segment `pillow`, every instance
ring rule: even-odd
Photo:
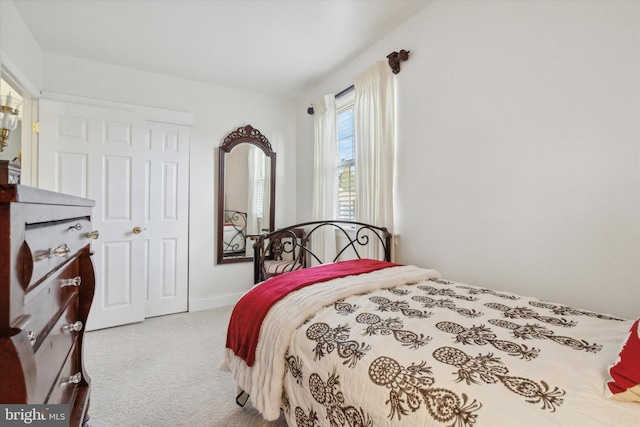
[[[267,275],[276,275],[295,270],[301,269],[302,265],[296,261],[292,260],[282,260],[278,261],[265,261],[264,265]]]
[[[610,395],[609,397],[615,400],[627,402],[640,402],[640,317],[633,324],[614,365],[610,367],[609,372],[611,378],[607,385]]]

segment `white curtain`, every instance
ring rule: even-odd
[[[270,224],[270,204],[271,196],[270,192],[271,174],[271,159],[266,157],[267,156],[260,150],[260,159],[262,170],[261,183],[263,187],[263,191],[261,203],[262,213],[262,217],[259,232],[269,228]]]
[[[356,219],[362,222],[385,227],[391,232],[393,228],[393,192],[396,132],[395,93],[395,83],[394,76],[388,64],[384,61],[380,61],[363,73],[356,77],[354,87],[355,91],[354,110],[356,157]],[[366,257],[379,257],[380,246],[372,245],[372,249],[360,254]]]
[[[326,95],[313,103],[314,115],[314,162],[313,205],[312,210],[313,220],[330,220],[335,218],[335,200],[337,192],[336,166],[337,154],[337,118],[335,97],[331,95]],[[336,255],[336,246],[335,231],[330,227],[325,227],[313,233],[313,238],[311,242],[311,250],[324,262],[328,262],[334,259]]]

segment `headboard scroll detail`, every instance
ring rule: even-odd
[[[283,272],[291,271],[295,269],[308,267],[315,264],[322,264],[347,259],[364,258],[364,247],[372,248],[378,246],[378,253],[377,258],[387,261],[391,261],[391,233],[385,228],[355,221],[337,220],[326,220],[324,221],[313,221],[296,224],[276,230],[270,233],[250,236],[254,241],[254,282],[257,283],[270,277],[268,266],[270,262],[288,260],[287,267]],[[332,259],[323,259],[313,251],[311,243],[315,236],[319,236],[321,232],[331,228],[336,234],[336,256]]]

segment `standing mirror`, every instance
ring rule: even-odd
[[[217,264],[252,261],[253,251],[252,241],[248,236],[274,230],[275,192],[275,166],[276,156],[267,138],[250,125],[246,125],[227,135],[219,149],[217,256]]]

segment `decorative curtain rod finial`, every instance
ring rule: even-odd
[[[404,50],[404,49],[399,52],[393,52],[387,56],[389,64],[394,74],[398,74],[400,71],[400,63],[407,60],[409,56],[410,51]]]
[[[409,57],[410,51],[402,49],[398,52],[393,52],[387,55],[389,66],[391,67],[393,74],[398,74],[400,71],[400,63],[406,61]],[[339,93],[334,96],[337,98],[355,88],[354,87],[353,84]],[[309,115],[314,115],[314,110],[313,105],[306,110]]]

